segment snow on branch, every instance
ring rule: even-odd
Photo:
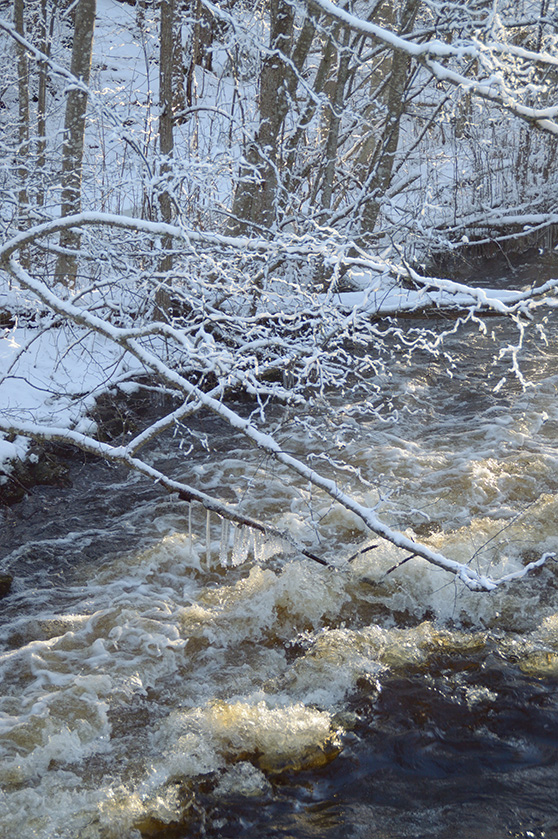
[[[88,93],[89,95],[90,90],[86,84],[71,73],[68,69],[54,61],[51,57],[40,50],[33,43],[17,32],[15,26],[10,22],[0,17],[0,30],[2,30],[25,49],[36,61],[46,63],[52,73],[63,78],[73,87]]]
[[[70,443],[94,454],[129,466],[189,501],[196,501],[223,517],[287,541],[302,554],[324,564],[328,563],[312,554],[289,535],[243,515],[238,510],[186,484],[175,481],[138,456],[139,449],[163,430],[172,426],[201,406],[222,419],[232,428],[240,432],[258,448],[359,518],[369,530],[397,547],[454,575],[473,591],[490,591],[513,578],[495,579],[433,550],[385,524],[373,508],[363,504],[342,489],[336,480],[325,476],[283,448],[271,433],[261,430],[251,418],[245,418],[222,401],[231,381],[251,388],[257,399],[266,398],[267,391],[249,365],[258,365],[257,357],[245,356],[241,370],[234,348],[218,349],[213,337],[201,325],[194,340],[186,331],[188,321],[181,327],[159,322],[127,327],[110,322],[105,316],[58,294],[22,266],[15,257],[18,249],[60,229],[62,225],[111,225],[157,236],[169,234],[188,242],[191,233],[176,227],[118,216],[85,214],[42,225],[17,235],[0,250],[0,265],[22,287],[33,293],[50,311],[85,330],[101,336],[133,358],[137,366],[182,399],[181,406],[135,436],[127,445],[111,445],[75,430],[9,418],[0,422],[3,432],[44,440],[54,440]],[[337,326],[332,322],[325,331],[323,319],[326,314],[319,299],[302,297],[306,323],[314,320],[326,343],[332,342],[336,329],[346,330],[351,326],[351,318],[343,314]],[[519,296],[498,305],[486,298],[483,291],[439,280],[430,281],[442,291],[468,293],[478,306],[488,305],[507,315],[524,300]],[[265,251],[273,246],[269,242],[191,232],[199,242]],[[217,384],[207,391],[181,372],[191,361],[190,355],[216,374]],[[320,366],[322,350],[314,344],[307,349],[309,362]],[[290,246],[297,253],[311,246],[295,239]],[[407,272],[415,281],[423,281],[418,275]],[[297,329],[296,344],[302,342]],[[250,348],[242,333],[243,344]],[[165,339],[159,345],[156,337]],[[220,314],[214,309],[212,317]]]
[[[485,43],[472,39],[456,44],[448,43],[437,40],[417,41],[408,36],[401,36],[388,29],[353,15],[328,0],[311,0],[312,6],[357,32],[383,43],[387,48],[405,53],[423,65],[437,80],[450,83],[504,108],[522,119],[551,134],[558,135],[558,106],[539,108],[522,104],[506,85],[500,68],[484,79],[469,78],[440,62],[451,59],[459,61],[470,60],[482,61],[486,55],[495,55],[553,67],[558,66],[558,58],[545,52],[535,52],[496,41]]]
[[[407,273],[412,280],[425,289],[435,289],[439,292],[453,296],[459,300],[462,306],[472,305],[477,310],[486,309],[505,315],[512,315],[518,313],[528,314],[530,305],[534,300],[558,289],[558,279],[552,279],[538,286],[525,291],[509,290],[501,290],[496,294],[482,288],[477,288],[446,279],[420,276],[411,266],[407,266]]]
[[[395,295],[378,286],[378,292],[372,287],[360,294],[328,292],[324,300],[337,300],[341,307],[370,313],[385,314],[428,307],[462,308],[472,306],[508,315],[520,310],[527,313],[529,303],[556,289],[558,280],[550,280],[543,285],[526,291],[502,290],[495,292],[446,279],[422,276],[408,264],[391,263],[387,260],[346,256],[345,249],[337,252],[337,239],[286,236],[269,239],[226,235],[132,217],[98,212],[84,212],[37,225],[17,234],[4,244],[0,250],[0,261],[6,264],[12,255],[20,249],[43,238],[68,228],[101,227],[113,227],[157,237],[169,236],[181,241],[186,248],[195,244],[210,247],[229,248],[239,253],[272,254],[301,258],[320,255],[328,259],[330,263],[348,268],[359,267],[369,270],[371,278],[391,275],[398,286],[402,277],[407,277],[422,290],[417,295],[408,290]],[[184,335],[178,336],[168,324],[154,322],[137,328],[134,337],[150,334],[158,334],[185,340]],[[532,215],[502,217],[501,222],[508,224],[521,222],[532,224],[541,223],[543,219],[552,223],[555,215]],[[46,285],[41,292],[48,296],[49,292]]]

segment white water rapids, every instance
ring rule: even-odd
[[[31,496],[3,514],[3,568],[15,576],[13,591],[1,601],[0,652],[0,837],[24,839],[134,839],[144,836],[421,836],[431,824],[430,835],[476,836],[558,836],[555,707],[551,700],[558,677],[558,564],[550,562],[526,580],[487,594],[471,593],[447,574],[415,558],[395,568],[405,555],[365,533],[357,519],[303,485],[292,485],[283,470],[228,432],[216,436],[210,420],[194,429],[202,445],[187,457],[170,438],[151,455],[210,492],[244,500],[245,510],[291,531],[325,558],[339,564],[365,546],[380,543],[338,572],[281,552],[283,547],[234,529],[128,475],[103,465],[73,464],[73,489],[36,488]],[[534,341],[522,354],[531,385],[524,390],[512,376],[493,393],[510,364],[509,357],[493,361],[502,324],[494,318],[485,337],[472,327],[454,337],[452,351],[462,359],[449,378],[446,361],[417,356],[402,361],[383,385],[399,418],[380,421],[371,409],[365,385],[336,398],[335,415],[278,413],[276,432],[287,450],[320,452],[316,435],[334,432],[335,448],[326,454],[360,472],[344,470],[337,477],[369,504],[378,503],[384,519],[446,554],[499,577],[558,547],[558,380],[555,345]],[[482,800],[473,779],[480,773],[512,779]],[[526,704],[543,717],[535,733],[522,729],[517,715]],[[451,739],[465,718],[473,746],[461,747]],[[350,774],[369,779],[357,794],[342,784]],[[442,792],[454,772],[460,777],[446,798]],[[391,792],[382,786],[382,776],[393,772]],[[524,803],[516,791],[522,784],[531,791]],[[421,804],[407,792],[411,776]],[[316,467],[328,471],[330,464],[318,458]]]

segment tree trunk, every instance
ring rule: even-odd
[[[29,157],[29,80],[27,54],[23,46],[16,42],[18,81],[18,151],[17,155],[18,165],[19,190],[18,195],[18,228],[23,231],[28,225],[29,200],[28,191]],[[25,37],[24,14],[24,0],[14,0],[14,21],[16,32]]]
[[[191,54],[187,65],[185,98],[188,107],[192,107],[196,100],[195,81],[195,67],[199,66],[212,71],[212,48],[214,35],[212,18],[200,0],[193,0],[193,20],[191,40]]]
[[[40,207],[44,204],[45,196],[44,184],[45,180],[46,152],[47,143],[46,136],[46,115],[48,72],[47,62],[41,61],[38,66],[39,71],[38,80],[37,105],[37,168],[39,183],[37,190],[37,203]],[[52,36],[54,23],[54,9],[48,23],[47,0],[41,0],[41,7],[39,19],[39,48],[46,56],[50,56]]]
[[[161,5],[160,34],[159,93],[159,148],[161,156],[160,172],[161,188],[159,195],[159,203],[162,220],[167,223],[172,222],[173,212],[172,199],[168,182],[171,170],[171,161],[174,147],[173,124],[173,80],[175,61],[175,0],[162,0]],[[160,320],[165,319],[170,305],[169,293],[166,285],[162,285],[156,290],[155,309],[155,319]],[[172,237],[164,236],[162,242],[163,254],[158,267],[160,273],[167,274],[172,268]]]
[[[386,105],[387,115],[381,138],[375,148],[368,176],[364,185],[368,197],[364,203],[361,215],[359,244],[366,247],[369,234],[373,232],[379,215],[381,198],[389,187],[399,141],[400,122],[405,110],[405,95],[411,63],[410,57],[402,51],[394,51],[392,56],[390,74],[386,90]],[[421,0],[406,0],[401,13],[400,34],[407,34],[412,27],[420,6]]]
[[[270,0],[270,54],[264,59],[260,80],[259,107],[259,127],[255,137],[249,144],[244,156],[248,164],[241,168],[235,193],[229,230],[234,236],[243,233],[253,225],[270,228],[276,217],[276,198],[278,186],[278,158],[280,130],[288,111],[290,98],[288,92],[289,71],[283,56],[289,56],[292,42],[294,15],[294,8],[284,0]]]
[[[347,81],[349,73],[350,52],[348,48],[349,40],[349,30],[345,29],[343,33],[343,43],[338,52],[338,69],[331,93],[329,111],[329,122],[325,155],[325,166],[322,187],[322,206],[325,210],[330,208],[333,194],[339,139],[339,131]]]
[[[66,105],[62,169],[62,198],[61,213],[62,217],[81,212],[81,191],[86,109],[87,105],[87,91],[74,88],[69,91]],[[86,85],[89,83],[96,9],[96,0],[79,0],[75,10],[74,32],[71,63],[71,72]],[[60,246],[70,252],[60,254],[57,261],[55,279],[71,288],[75,287],[80,239],[80,235],[72,230],[64,230],[60,236]]]
[[[285,158],[285,188],[288,193],[294,192],[300,184],[304,177],[300,171],[296,172],[297,162],[297,155],[304,139],[307,129],[311,122],[318,107],[319,95],[325,90],[334,65],[337,53],[334,42],[338,35],[339,27],[335,27],[327,39],[322,52],[312,89],[315,96],[309,100],[295,130],[288,141],[288,146]],[[307,47],[308,53],[311,43],[310,38]],[[315,29],[315,25],[313,21],[312,35]]]

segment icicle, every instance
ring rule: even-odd
[[[265,548],[266,540],[265,535],[258,531],[254,530],[253,533],[253,551],[254,559],[257,564],[261,564],[266,559],[265,552]]]
[[[259,531],[254,531],[253,536],[253,549],[255,562],[261,564],[274,556],[285,552],[285,546],[283,542],[280,538],[268,535]]]
[[[235,526],[233,536],[233,550],[231,558],[231,565],[236,565],[236,558],[238,554],[242,528]]]
[[[234,567],[242,564],[247,560],[250,548],[250,529],[243,526],[235,529],[235,533],[231,563]]]
[[[221,519],[221,529],[220,552],[220,564],[224,567],[226,567],[228,563],[229,537],[229,523],[228,519]]]
[[[235,566],[238,564],[237,559],[239,555],[240,549],[240,544],[242,537],[242,527],[235,526],[234,530],[233,547],[231,561],[231,566]]]
[[[192,527],[192,506],[190,501],[188,504],[188,535],[189,555],[191,559],[193,556],[193,550]]]
[[[210,518],[210,512],[208,509],[206,516],[206,558],[207,568],[211,567],[210,566],[211,552],[211,541]]]

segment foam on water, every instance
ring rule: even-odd
[[[251,757],[258,767],[272,773],[287,769],[323,765],[340,749],[339,731],[333,726],[331,713],[312,708],[300,703],[270,707],[270,701],[230,701],[214,700],[203,707],[184,712],[173,712],[160,726],[154,737],[154,746],[165,753],[165,766],[169,766],[168,757],[179,765],[181,774],[194,775],[220,765]],[[185,771],[189,760],[196,765]]]
[[[380,695],[386,678],[425,673],[440,656],[494,655],[533,678],[558,677],[558,567],[551,561],[528,579],[487,594],[472,593],[444,572],[417,558],[401,564],[406,555],[377,538],[375,549],[346,560],[373,540],[356,517],[303,485],[287,485],[283,468],[275,464],[267,473],[256,454],[252,470],[227,439],[227,456],[194,465],[208,490],[225,486],[240,498],[251,484],[243,511],[269,518],[338,566],[338,571],[290,556],[280,544],[240,527],[234,529],[188,505],[153,502],[131,512],[127,526],[146,535],[144,549],[109,552],[99,561],[80,556],[86,540],[78,535],[57,540],[55,550],[70,557],[63,573],[51,558],[58,585],[27,590],[21,583],[3,603],[0,715],[0,834],[28,839],[134,839],[197,817],[196,785],[204,781],[214,799],[270,797],[281,774],[310,770],[336,760],[348,738],[346,704],[361,688],[368,698]],[[353,410],[314,421],[338,424],[337,457],[361,472],[339,470],[337,480],[410,536],[496,577],[519,569],[546,551],[558,551],[556,382],[548,380],[536,392],[507,394],[508,404],[490,397],[478,415],[456,402],[456,417],[439,417],[425,399],[430,389],[424,383],[412,393],[414,415],[404,414],[400,424],[380,423]],[[466,707],[482,706],[497,694],[484,684],[459,687]],[[308,429],[289,424],[288,450],[308,449]],[[5,562],[13,570],[33,565],[22,550]]]
[[[3,654],[3,682],[13,687],[2,699],[1,727],[3,804],[0,825],[6,836],[15,831],[15,813],[23,814],[22,838],[55,836],[84,839],[134,839],[156,826],[186,820],[193,805],[189,782],[201,777],[216,778],[214,796],[269,794],[269,783],[277,773],[313,768],[334,759],[343,745],[343,728],[338,716],[345,699],[363,679],[374,690],[380,690],[383,675],[416,667],[427,669],[430,656],[444,649],[463,652],[487,642],[484,634],[437,628],[431,621],[407,629],[373,623],[356,629],[337,625],[348,608],[366,608],[376,588],[362,581],[362,575],[394,560],[388,551],[383,558],[372,552],[354,561],[351,574],[322,569],[306,562],[288,562],[278,571],[255,566],[238,569],[236,583],[220,572],[205,585],[194,562],[169,570],[169,537],[134,561],[116,562],[112,581],[107,567],[100,570],[113,605],[88,614],[59,615],[17,622],[18,637],[28,636],[27,644]],[[429,567],[407,563],[380,596],[385,603],[419,613],[429,588],[431,605],[452,602],[455,615],[455,591],[448,593],[447,578]],[[521,649],[497,642],[503,655],[514,655],[529,672],[548,672],[558,659],[558,627],[555,610],[527,637]],[[469,595],[479,614],[492,607],[478,607],[486,598]],[[165,601],[154,581],[159,573],[165,584]],[[133,722],[142,708],[140,731]],[[289,648],[298,650],[294,660],[288,654]],[[482,701],[471,692],[468,702]],[[124,721],[116,726],[118,708]]]

